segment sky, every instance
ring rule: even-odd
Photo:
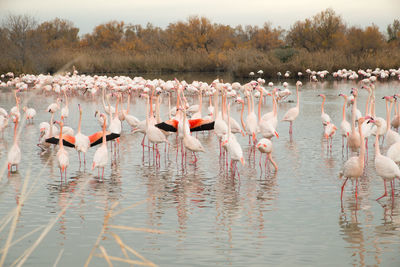
[[[337,14],[341,15],[346,25],[365,27],[374,23],[384,32],[388,24],[392,23],[394,19],[400,19],[400,0],[322,0],[318,1],[306,0],[66,0],[0,0],[0,19],[4,18],[9,14],[27,14],[33,16],[40,22],[50,20],[56,17],[71,20],[80,30],[79,35],[92,32],[95,26],[112,20],[123,21],[127,23],[145,25],[149,22],[156,26],[164,28],[170,23],[184,20],[193,15],[204,16],[208,18],[214,23],[227,24],[232,26],[241,25],[256,25],[261,26],[266,22],[271,23],[273,27],[280,27],[287,29],[298,20],[303,20],[312,16],[327,8],[333,8]]]

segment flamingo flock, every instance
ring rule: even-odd
[[[169,157],[171,146],[176,146],[176,161],[180,152],[182,165],[191,164],[195,166],[203,154],[210,156],[195,132],[213,132],[219,144],[219,156],[227,166],[232,178],[240,177],[240,170],[237,165],[250,168],[252,162],[256,161],[255,152],[260,152],[259,167],[270,173],[270,164],[276,173],[279,168],[273,157],[273,143],[279,140],[278,122],[289,122],[289,136],[292,141],[297,117],[302,116],[300,106],[302,81],[296,81],[296,104],[292,107],[279,119],[278,104],[286,100],[291,94],[287,82],[283,83],[284,90],[274,87],[272,81],[265,86],[265,80],[261,78],[242,84],[237,82],[230,84],[217,79],[210,84],[196,80],[190,84],[185,81],[171,80],[165,81],[160,79],[150,80],[139,77],[114,76],[116,77],[81,75],[76,72],[63,75],[24,75],[17,77],[8,75],[9,80],[0,84],[14,89],[15,106],[8,112],[0,107],[0,129],[3,135],[11,117],[14,124],[14,140],[7,159],[9,176],[16,171],[21,161],[21,153],[18,143],[18,127],[22,117],[31,124],[35,123],[36,112],[48,114],[49,120],[39,123],[39,140],[37,145],[43,153],[52,149],[57,149],[56,157],[60,171],[61,181],[67,182],[70,158],[69,147],[77,150],[79,165],[86,165],[86,153],[93,147],[98,146],[92,160],[92,170],[97,169],[99,179],[104,179],[104,171],[110,160],[116,160],[120,145],[123,141],[119,137],[129,134],[143,133],[141,144],[143,154],[146,149],[153,152],[153,161],[156,167],[161,167],[161,157]],[[386,104],[386,120],[375,115],[375,79],[386,79],[400,74],[400,70],[370,70],[354,72],[345,70],[340,70],[332,76],[351,79],[355,75],[363,76],[362,87],[350,89],[348,95],[343,92],[336,97],[343,97],[343,105],[341,112],[340,132],[342,139],[342,154],[345,148],[350,156],[344,164],[340,176],[345,178],[341,188],[341,200],[348,179],[355,180],[355,197],[357,201],[358,179],[363,175],[368,155],[368,138],[375,134],[375,168],[377,175],[383,178],[385,193],[378,200],[387,195],[387,181],[391,184],[393,198],[396,178],[400,179],[400,136],[397,131],[400,124],[400,112],[396,94],[384,97]],[[87,135],[82,132],[82,106],[78,104],[79,121],[76,130],[65,125],[71,116],[75,116],[74,108],[69,102],[69,98],[82,97],[94,102],[101,98],[101,103],[94,115],[101,128],[98,132]],[[23,91],[31,90],[48,98],[57,99],[45,109],[38,111],[25,105],[23,109],[25,115],[21,117],[20,108]],[[338,128],[325,110],[325,105],[328,101],[326,95],[318,94],[322,98],[321,109],[321,117],[323,136],[327,143],[328,150],[332,151],[332,141]],[[146,101],[146,110],[140,114],[130,114],[131,101]],[[368,94],[364,117],[357,108],[359,95],[364,88]],[[238,105],[240,109],[240,124],[231,114],[232,105]],[[238,138],[248,138],[249,155],[246,155]],[[168,99],[168,114],[162,114],[160,110],[160,102],[164,99]],[[268,96],[272,99],[270,112],[261,115],[262,107],[267,105]],[[309,69],[305,72],[312,77],[318,74],[320,78],[325,78],[328,72],[315,73]],[[347,122],[345,109],[351,105],[351,119]],[[124,133],[122,125],[125,121],[131,130]],[[382,155],[380,151],[382,144],[388,149],[386,155]],[[391,121],[391,114],[394,106],[395,115]],[[283,76],[288,78],[292,73],[286,72]],[[115,99],[115,106],[111,104],[111,99]],[[203,97],[209,99],[203,104]],[[110,143],[110,151],[106,143]],[[258,70],[260,76],[264,73]],[[170,103],[176,103],[173,108]],[[310,78],[311,82],[317,78]],[[165,145],[164,151],[160,148]]]

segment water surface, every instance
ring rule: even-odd
[[[207,151],[199,156],[199,163],[182,165],[179,155],[176,161],[175,136],[168,137],[172,144],[166,156],[162,145],[161,166],[157,167],[147,149],[143,154],[141,144],[142,134],[130,134],[129,128],[124,121],[120,150],[116,160],[106,166],[104,182],[98,179],[97,172],[90,169],[95,149],[91,149],[86,156],[88,163],[80,168],[76,151],[69,150],[68,184],[61,183],[54,149],[44,155],[36,145],[39,135],[38,125],[42,121],[51,119],[45,109],[56,97],[44,97],[36,92],[22,93],[20,97],[39,112],[33,125],[24,124],[20,133],[22,160],[19,172],[7,177],[5,171],[0,184],[0,211],[1,225],[20,200],[25,181],[30,193],[20,212],[13,240],[17,240],[32,231],[55,221],[49,231],[25,262],[26,266],[51,266],[58,260],[58,266],[80,266],[85,263],[106,222],[106,228],[98,243],[110,256],[125,257],[113,234],[118,235],[124,243],[155,264],[163,266],[263,266],[268,265],[295,266],[333,266],[364,265],[400,266],[400,243],[399,184],[397,180],[394,203],[389,197],[375,201],[383,192],[383,181],[375,173],[373,159],[373,138],[369,139],[369,158],[364,177],[360,178],[358,206],[353,195],[355,186],[348,182],[341,208],[340,189],[342,182],[337,176],[347,158],[342,152],[339,130],[333,139],[333,152],[327,152],[320,119],[320,92],[327,95],[325,110],[336,125],[340,126],[342,100],[338,93],[348,93],[351,87],[360,86],[354,82],[335,82],[307,83],[301,89],[300,114],[294,124],[292,140],[288,134],[288,123],[278,123],[279,139],[274,139],[274,158],[280,168],[277,173],[260,169],[258,152],[255,158],[248,158],[250,149],[247,137],[238,137],[246,156],[246,167],[239,167],[240,177],[231,178],[219,156],[218,141],[213,133],[199,133],[197,136]],[[101,129],[94,117],[95,109],[101,109],[101,104],[79,96],[70,99],[70,114],[67,125],[77,128],[79,102],[84,110],[82,131],[88,135]],[[39,238],[44,228],[39,230],[11,247],[4,264],[10,265]],[[385,82],[376,85],[377,115],[385,118],[383,95],[393,94],[399,87],[399,82]],[[13,125],[5,129],[4,138],[0,139],[0,165],[3,169],[12,140]],[[134,99],[130,113],[144,120],[145,103],[143,99]],[[15,104],[12,92],[4,90],[0,96],[0,106],[8,110]],[[0,232],[0,245],[4,247],[10,228],[11,222]],[[105,258],[94,256],[89,266],[107,266]],[[280,103],[279,118],[296,103]],[[359,108],[363,113],[367,91],[360,91]],[[232,116],[240,121],[240,106],[232,105]],[[271,109],[271,102],[269,98],[263,109],[263,114]],[[141,228],[136,230],[113,228],[113,225]],[[143,261],[138,257],[128,252],[130,260]],[[165,98],[161,107],[166,115],[167,102]],[[288,87],[295,93],[294,81]],[[111,212],[124,211],[110,218]],[[101,251],[98,247],[93,254],[100,255]],[[114,262],[116,266],[129,264]],[[154,233],[149,230],[163,231]],[[295,100],[295,94],[289,98]]]

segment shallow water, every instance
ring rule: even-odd
[[[22,102],[26,101],[39,112],[33,125],[23,125],[20,134],[22,161],[18,172],[7,177],[5,164],[12,141],[13,125],[8,126],[0,142],[0,166],[3,173],[0,189],[0,228],[23,194],[25,185],[30,194],[20,210],[13,241],[33,231],[38,230],[10,248],[4,263],[9,266],[43,234],[43,239],[24,263],[28,266],[51,266],[58,260],[58,266],[81,266],[86,262],[106,222],[105,234],[100,235],[99,242],[109,256],[126,258],[112,234],[118,235],[123,242],[151,262],[163,266],[203,266],[208,265],[255,266],[276,265],[330,266],[367,265],[400,266],[400,199],[397,180],[394,202],[388,197],[375,201],[383,192],[383,182],[374,171],[372,137],[369,141],[369,159],[365,174],[360,180],[357,207],[354,196],[355,185],[348,181],[341,208],[340,189],[343,181],[337,177],[347,157],[342,154],[340,130],[334,136],[332,153],[327,152],[320,119],[320,92],[327,95],[325,110],[339,127],[341,119],[342,98],[337,94],[349,92],[350,88],[360,85],[350,82],[324,82],[320,83],[306,83],[301,89],[300,114],[294,124],[292,141],[288,134],[288,123],[278,123],[279,139],[273,139],[274,147],[273,156],[279,167],[277,174],[260,168],[258,151],[255,159],[249,159],[248,137],[238,137],[247,158],[245,167],[239,167],[240,177],[231,178],[220,158],[217,139],[213,133],[198,133],[198,137],[206,149],[196,165],[181,165],[180,155],[176,161],[175,136],[168,137],[172,144],[167,157],[161,145],[161,167],[156,167],[149,152],[142,153],[142,134],[132,134],[124,121],[118,160],[106,167],[104,181],[98,181],[97,172],[90,169],[95,149],[90,150],[86,156],[88,162],[80,167],[76,152],[71,149],[67,184],[61,182],[54,151],[42,154],[36,144],[39,136],[38,129],[39,122],[49,120],[50,116],[43,110],[56,98],[52,96],[46,98],[33,92],[21,94]],[[70,100],[70,114],[66,124],[76,129],[78,118],[77,103],[81,104],[84,111],[82,131],[87,135],[101,129],[93,116],[96,109],[101,108],[101,102],[93,102],[81,97],[75,97]],[[393,94],[400,86],[397,81],[376,84],[377,115],[385,118],[383,95]],[[144,120],[144,99],[134,99],[130,113]],[[11,91],[2,91],[0,97],[0,106],[9,110],[15,103]],[[95,255],[101,255],[101,250],[97,248],[89,266],[107,266],[106,260]],[[3,248],[10,231],[11,221],[0,233],[0,244]],[[360,90],[359,109],[363,112],[368,92]],[[281,103],[279,107],[279,118],[296,103]],[[240,121],[240,105],[231,107],[232,116]],[[142,259],[128,251],[129,259],[138,261]],[[295,100],[295,87],[292,81],[289,87],[294,94],[289,98]],[[271,102],[268,98],[263,114],[271,109]],[[136,229],[117,229],[115,225],[140,228]],[[167,109],[166,98],[161,107],[164,115]],[[50,226],[46,235],[43,227]],[[129,264],[113,262],[116,266]],[[149,230],[163,231],[154,233]]]

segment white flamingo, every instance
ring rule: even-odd
[[[15,116],[14,121],[14,135],[13,144],[9,151],[7,160],[8,162],[8,173],[9,175],[12,169],[12,166],[16,166],[16,170],[17,170],[21,160],[21,152],[18,143],[17,129],[19,120],[19,116]]]
[[[103,123],[102,132],[103,130],[102,137],[102,144],[96,151],[93,158],[92,170],[94,170],[94,168],[98,168],[98,173],[102,168],[102,179],[104,179],[104,169],[108,161],[108,151],[106,141],[106,116],[103,114],[99,114],[101,115],[99,116],[103,118]]]

